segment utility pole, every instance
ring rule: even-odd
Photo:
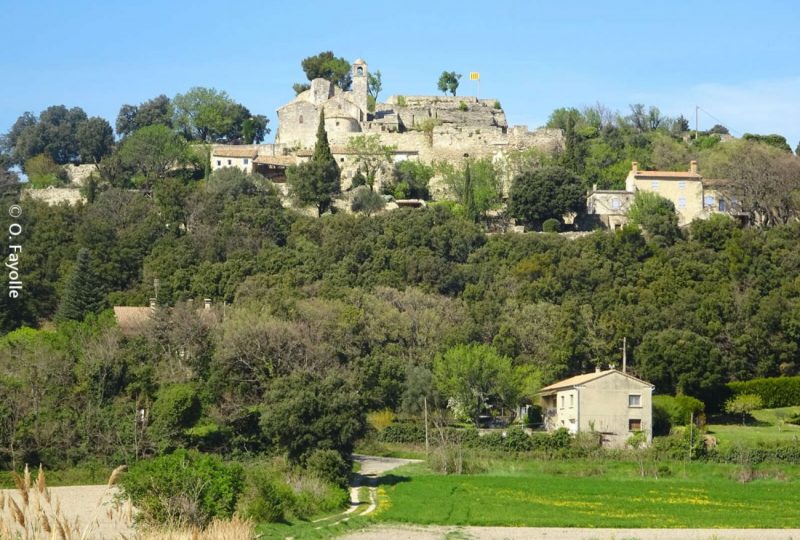
[[[626,349],[626,338],[624,335],[623,339],[622,354],[622,373],[626,373],[627,366]]]
[[[699,123],[699,106],[695,106],[695,117],[696,115],[695,121],[696,119],[695,126],[695,141],[699,140],[698,139]]]
[[[425,438],[426,458],[429,453],[429,446],[428,423],[428,415],[427,398],[428,397],[424,396],[424,412],[425,434]]]

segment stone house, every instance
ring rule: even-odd
[[[697,162],[692,160],[688,171],[649,171],[639,170],[637,162],[632,162],[632,166],[626,178],[625,190],[599,190],[594,187],[587,197],[587,213],[598,217],[601,223],[608,228],[615,229],[627,223],[627,211],[637,191],[641,191],[655,193],[669,200],[674,204],[678,219],[678,225],[684,227],[696,219],[708,219],[713,213],[730,213],[733,204],[717,188],[725,184],[725,180],[703,180],[697,169]]]
[[[553,431],[559,428],[566,428],[570,433],[591,432],[599,434],[603,446],[614,448],[624,448],[629,437],[636,432],[643,431],[646,435],[647,445],[652,441],[652,393],[655,386],[614,368],[603,371],[575,376],[552,384],[542,389],[540,393],[545,429]]]

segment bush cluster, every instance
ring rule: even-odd
[[[654,435],[668,435],[673,427],[689,425],[693,414],[695,419],[700,419],[705,409],[705,404],[700,400],[690,396],[682,395],[676,396],[658,395],[653,397],[653,431]]]
[[[424,443],[425,439],[425,432],[424,427],[418,424],[410,423],[401,423],[399,422],[388,425],[383,430],[378,433],[377,438],[380,442],[395,443]]]
[[[790,377],[760,378],[750,380],[745,382],[732,382],[727,384],[728,389],[735,395],[752,394],[760,396],[764,408],[776,408],[800,405],[800,376],[794,376]]]
[[[244,486],[244,476],[242,468],[237,464],[225,464],[219,456],[193,451],[179,450],[173,453],[136,463],[123,478],[120,484],[124,492],[139,511],[137,519],[147,524],[175,526],[204,526],[215,518],[225,519],[232,515]]]

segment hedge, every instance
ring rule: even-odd
[[[774,408],[800,405],[800,376],[795,376],[791,377],[761,378],[743,382],[732,382],[727,384],[728,388],[734,395],[749,394],[755,394],[762,398],[764,408]]]

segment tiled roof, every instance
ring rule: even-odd
[[[701,175],[687,171],[636,171],[633,175],[637,178],[651,178],[655,177],[662,178],[691,179],[702,179]]]
[[[136,335],[140,333],[146,325],[151,322],[153,310],[149,307],[114,306],[113,310],[118,324],[124,335]]]
[[[257,149],[250,147],[240,147],[232,145],[215,147],[212,153],[212,156],[217,157],[226,157],[249,158],[255,158],[257,154]]]
[[[258,164],[262,164],[280,166],[288,166],[293,165],[297,163],[297,158],[294,156],[279,156],[259,155],[254,159],[254,163]]]
[[[552,384],[541,389],[539,393],[545,393],[565,388],[575,387],[603,377],[612,373],[617,373],[636,381],[649,386],[653,386],[651,384],[641,380],[626,373],[623,373],[615,369],[608,370],[585,374],[575,376]]]

